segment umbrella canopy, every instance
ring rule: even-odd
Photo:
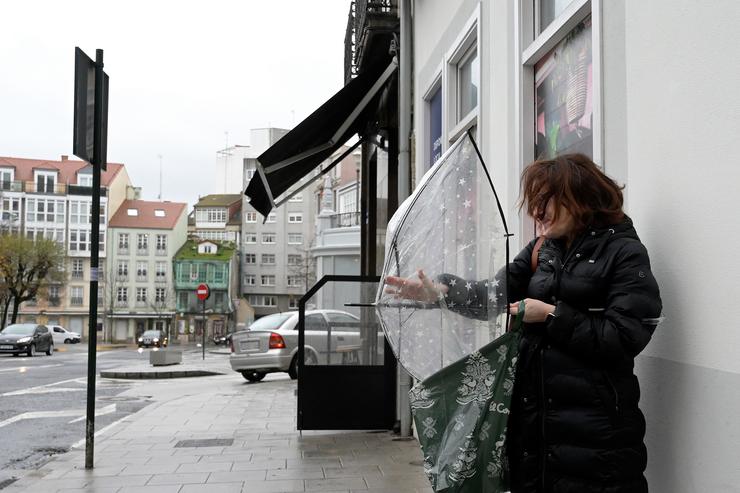
[[[506,267],[508,263],[508,229],[490,175],[470,134],[466,135],[453,145],[424,176],[415,191],[397,210],[388,225],[384,268],[375,302],[380,321],[396,357],[411,375],[421,380],[484,346],[505,332],[507,326],[506,295]],[[388,275],[414,280],[419,280],[419,269],[426,276],[447,284],[451,292],[437,300],[414,301],[402,299],[385,289]]]

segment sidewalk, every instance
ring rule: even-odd
[[[94,471],[84,470],[84,447],[59,456],[34,473],[5,488],[3,492],[80,492],[122,493],[145,492],[212,493],[327,492],[399,493],[432,492],[421,466],[421,454],[416,440],[396,441],[389,432],[304,432],[302,436],[295,430],[296,416],[295,382],[280,374],[269,375],[262,383],[248,384],[236,373],[219,376],[148,381],[120,395],[151,394],[154,403],[103,430],[96,439]]]

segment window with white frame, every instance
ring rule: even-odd
[[[119,303],[127,303],[128,299],[128,288],[126,287],[118,287],[116,293],[116,301]]]
[[[299,298],[297,298],[292,296],[290,297],[289,298],[289,309],[298,309],[299,307]]]
[[[70,287],[70,305],[75,306],[79,306],[83,305],[84,288],[79,286]]]
[[[288,215],[288,222],[291,223],[302,223],[303,221],[303,214],[300,212],[289,212]]]
[[[274,233],[262,233],[262,244],[272,244],[276,243],[276,234]]]
[[[142,305],[146,304],[147,300],[147,288],[145,287],[137,287],[136,290],[136,302],[138,305]]]
[[[92,174],[88,173],[79,173],[77,177],[77,182],[78,186],[87,187],[92,187],[93,183],[93,179]]]
[[[118,248],[119,252],[124,252],[128,251],[129,245],[129,234],[127,233],[118,233]]]
[[[245,213],[245,222],[248,223],[256,223],[257,221],[257,213],[255,212],[250,211]]]
[[[70,230],[69,235],[69,250],[73,252],[84,252],[89,251],[90,240],[89,235],[89,231],[85,230]]]
[[[297,193],[288,200],[288,202],[302,202],[303,200],[303,194],[301,193]]]
[[[148,264],[146,261],[137,261],[137,270],[136,272],[137,276],[137,280],[142,281],[146,281],[147,278]]]
[[[65,201],[61,200],[38,198],[28,198],[26,201],[26,218],[27,222],[39,222],[65,224]]]
[[[20,224],[21,217],[20,216],[20,207],[21,199],[17,197],[0,197],[0,219],[2,222],[0,226],[5,227],[16,226],[16,223]]]
[[[13,189],[14,173],[14,169],[0,169],[0,190],[9,191]]]
[[[274,265],[275,263],[275,254],[262,254],[261,257],[261,263],[267,265]]]
[[[160,282],[166,280],[167,270],[167,262],[158,261],[155,265],[155,279]]]
[[[560,154],[573,153],[581,153],[593,158],[594,152],[593,129],[593,81],[592,33],[591,16],[580,22],[560,39],[551,50],[538,59],[533,65],[535,118],[534,159],[550,159]],[[550,5],[548,12],[563,12],[555,3],[540,0],[539,5]],[[551,19],[548,24],[555,20]]]
[[[137,250],[141,253],[146,253],[148,249],[148,236],[150,236],[146,233],[140,234],[142,233],[138,234],[137,235]]]
[[[470,47],[457,64],[457,124],[478,107],[478,89],[480,85],[480,63],[476,44]]]
[[[276,297],[267,295],[249,295],[249,301],[250,305],[254,306],[263,307],[271,307],[277,305]]]
[[[70,203],[70,212],[69,219],[71,225],[80,224],[90,224],[90,202],[77,200],[71,200]]]
[[[244,277],[244,284],[249,286],[253,286],[256,285],[256,276],[252,274],[246,274]]]
[[[302,256],[298,254],[288,254],[287,259],[287,264],[290,266],[297,266],[302,264]]]
[[[292,276],[287,276],[287,286],[292,287],[298,287],[302,286],[303,282],[302,283],[303,280],[301,276],[297,276],[291,275]]]
[[[165,303],[166,299],[166,288],[161,288],[157,287],[159,288],[155,288],[155,303]]]
[[[227,215],[226,208],[198,208],[196,211],[196,222],[221,223],[225,223],[227,220]]]
[[[165,234],[157,234],[156,237],[156,251],[161,254],[161,253],[165,253],[167,250],[167,235]]]
[[[256,264],[256,254],[252,253],[245,253],[244,256],[245,264]]]
[[[264,286],[274,286],[275,284],[275,275],[262,275],[261,278],[261,285]]]
[[[228,241],[230,241],[231,238],[235,233],[224,231],[202,230],[196,230],[195,234],[202,240]]]
[[[35,171],[36,193],[55,193],[56,186],[57,172],[55,171],[42,171],[39,170]]]
[[[257,242],[257,234],[255,233],[245,233],[244,236],[244,242],[247,244],[256,244]]]
[[[441,77],[433,85],[431,90],[425,99],[426,103],[426,129],[427,135],[426,142],[426,158],[425,169],[429,169],[442,155],[443,151],[442,130],[443,126],[442,113],[442,96]]]
[[[84,276],[83,263],[83,259],[72,259],[71,266],[71,277],[74,279],[82,279]]]
[[[123,261],[119,260],[117,264],[117,275],[119,279],[126,279],[128,276],[128,261]]]
[[[276,212],[270,212],[267,218],[266,224],[267,223],[275,223],[276,221]]]
[[[61,244],[64,244],[64,229],[53,228],[45,227],[34,227],[26,226],[26,237],[30,239],[39,239],[43,238],[50,239],[54,240]]]
[[[303,242],[303,234],[301,233],[289,233],[288,236],[288,244],[294,244],[292,245],[302,244]]]
[[[348,213],[357,212],[357,204],[356,200],[357,194],[357,190],[355,186],[349,189],[338,194],[338,212],[344,214]]]

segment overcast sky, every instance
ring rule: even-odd
[[[72,155],[74,47],[79,46],[94,60],[96,48],[103,48],[105,69],[110,77],[108,162],[124,162],[134,185],[142,187],[144,199],[156,199],[159,192],[159,154],[164,166],[163,199],[193,203],[198,196],[214,192],[216,151],[225,147],[227,131],[229,144],[249,144],[249,129],[269,126],[292,127],[343,86],[343,43],[350,0],[191,1],[26,1],[1,3],[0,15],[0,156],[57,159],[63,154]]]

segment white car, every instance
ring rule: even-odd
[[[55,345],[68,344],[75,344],[81,342],[81,335],[78,333],[67,331],[64,327],[57,325],[48,326],[51,331],[53,339]]]
[[[231,366],[234,371],[241,373],[244,378],[253,382],[262,380],[267,373],[276,372],[287,372],[294,380],[298,375],[298,312],[282,312],[262,317],[253,323],[248,330],[233,333],[231,340]],[[351,313],[335,310],[308,310],[306,314],[306,361],[310,364],[357,364],[361,347],[360,334],[360,319]],[[382,344],[382,332],[378,336]]]

